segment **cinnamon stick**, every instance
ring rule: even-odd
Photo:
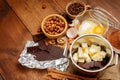
[[[72,74],[64,72],[57,70],[49,68],[48,70],[47,68],[48,72],[52,72],[60,75],[63,75],[70,78],[74,78],[86,80],[97,80],[97,78],[89,78],[85,77]]]
[[[57,80],[55,79],[54,79],[50,76],[52,75],[46,74],[45,73],[44,78],[46,80]]]

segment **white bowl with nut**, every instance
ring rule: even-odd
[[[44,34],[49,38],[53,39],[63,36],[65,34],[68,27],[67,22],[64,17],[60,16],[62,15],[55,14],[51,14],[51,15],[46,16],[43,20],[41,24],[41,28]]]

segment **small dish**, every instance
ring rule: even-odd
[[[90,8],[90,6],[85,4],[84,2],[80,1],[72,1],[68,3],[66,7],[66,11],[68,15],[71,19],[74,19],[78,14],[81,15],[85,13],[89,6]]]
[[[68,27],[67,22],[64,17],[60,16],[62,15],[55,14],[51,14],[51,15],[46,16],[43,20],[41,24],[41,28],[43,32],[48,38],[55,39],[64,35],[65,34]]]

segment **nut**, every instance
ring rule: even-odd
[[[51,16],[53,17],[49,17],[46,21],[44,25],[44,29],[45,31],[46,32],[51,35],[56,35],[60,33],[64,30],[65,26],[65,23],[60,17],[56,16]]]

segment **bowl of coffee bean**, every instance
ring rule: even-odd
[[[90,5],[86,5],[84,2],[80,1],[72,1],[68,3],[66,7],[66,11],[70,18],[74,19],[78,14],[80,15],[84,14],[87,9],[87,7]]]
[[[68,27],[67,24],[67,22],[63,16],[56,14],[52,14],[47,16],[43,19],[43,20],[41,24],[41,28],[44,34],[49,38],[53,39],[63,36],[65,34]]]

